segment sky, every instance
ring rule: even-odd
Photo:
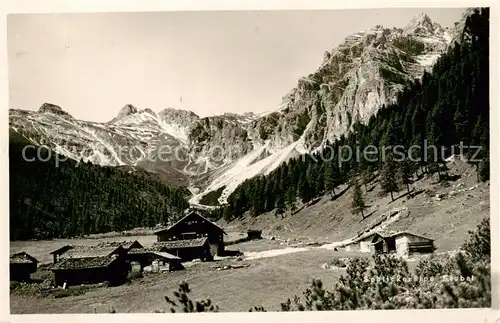
[[[193,111],[202,117],[230,112],[236,113],[253,112],[258,113],[277,109],[283,96],[295,86],[299,78],[314,72],[321,63],[325,50],[332,51],[346,36],[379,24],[388,27],[403,27],[414,17],[423,12],[444,27],[451,27],[461,16],[464,8],[398,8],[387,9],[292,11],[228,11],[107,13],[25,14],[9,15],[7,21],[8,35],[9,89],[10,109],[36,110],[45,102],[56,104],[78,119],[102,122],[110,121],[124,105],[131,104],[140,109],[148,108],[158,112],[168,107]]]

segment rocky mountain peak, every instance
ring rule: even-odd
[[[71,117],[71,115],[65,111],[59,106],[49,103],[45,103],[39,108],[38,112],[41,113],[50,113],[61,116]]]
[[[116,118],[119,119],[121,119],[122,118],[138,112],[138,109],[134,106],[131,104],[127,104],[122,108],[121,108]]]
[[[404,29],[404,35],[412,34],[421,35],[430,34],[434,34],[437,32],[442,32],[443,28],[438,24],[432,21],[430,17],[427,14],[423,13],[414,17],[408,24]]]
[[[167,121],[167,119],[180,120],[186,120],[184,121],[192,120],[196,120],[200,119],[200,117],[192,111],[180,109],[173,108],[169,107],[159,112],[159,116],[163,119]]]

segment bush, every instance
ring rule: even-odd
[[[420,261],[414,273],[409,271],[407,264],[404,260],[390,256],[375,255],[373,259],[373,265],[369,266],[366,259],[356,258],[349,262],[346,271],[347,275],[341,277],[332,291],[325,290],[321,281],[314,278],[310,286],[303,293],[302,298],[295,296],[281,304],[282,311],[379,309],[417,309],[440,308],[468,308],[491,307],[491,274],[489,261],[490,257],[489,220],[483,220],[475,231],[470,233],[470,239],[462,246],[463,252],[459,252],[454,256],[439,260],[433,257]]]
[[[490,218],[484,218],[477,227],[475,231],[469,231],[469,239],[463,244],[462,248],[470,259],[471,261],[475,262],[480,261],[484,261],[489,262],[490,260],[491,249],[490,245],[491,241],[490,232]]]
[[[419,261],[416,268],[415,272],[417,276],[422,277],[434,277],[440,275],[442,275],[444,271],[444,265],[435,257],[430,257],[430,258]]]
[[[218,306],[213,304],[210,299],[207,299],[199,301],[194,301],[190,299],[188,295],[191,291],[187,282],[181,282],[179,286],[178,290],[173,293],[176,300],[171,299],[167,296],[165,296],[166,302],[171,305],[170,312],[174,313],[178,311],[174,307],[180,308],[182,312],[186,313],[199,312],[218,312]]]
[[[342,258],[335,258],[326,264],[330,265],[328,266],[333,266],[341,268],[346,268],[348,264],[349,260],[350,259]]]

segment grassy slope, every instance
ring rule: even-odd
[[[449,188],[436,183],[436,177],[421,179],[412,185],[418,190],[427,190],[409,201],[404,196],[390,203],[390,196],[382,197],[378,196],[380,188],[376,179],[367,188],[374,188],[366,194],[363,186],[365,203],[371,207],[364,214],[372,214],[363,221],[360,215],[352,215],[350,210],[352,199],[352,189],[348,190],[335,201],[331,201],[329,197],[324,197],[315,204],[301,209],[293,215],[288,215],[282,219],[275,216],[272,212],[256,217],[247,215],[243,218],[229,223],[224,223],[229,229],[242,231],[248,228],[262,229],[265,235],[286,239],[294,238],[299,240],[338,241],[354,236],[359,231],[365,229],[383,213],[393,208],[405,206],[410,210],[408,216],[400,218],[387,229],[394,230],[406,230],[433,238],[439,251],[445,251],[457,248],[461,244],[468,231],[474,229],[482,217],[489,217],[489,183],[477,183],[474,169],[460,161],[455,161],[448,164],[450,169],[449,173],[461,176],[457,181],[451,182]],[[438,201],[431,197],[437,194],[444,194],[458,190],[458,184],[463,188],[479,187]],[[395,198],[407,192],[404,190],[395,194]]]

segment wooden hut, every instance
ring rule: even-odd
[[[397,255],[405,257],[415,254],[421,254],[432,253],[435,251],[434,240],[429,238],[406,231],[402,231],[391,235],[391,238],[394,239],[395,249]]]
[[[206,238],[210,247],[212,255],[224,255],[224,242],[223,237],[226,233],[223,229],[213,222],[204,217],[196,211],[192,211],[177,222],[168,228],[154,232],[157,236],[157,242],[163,242],[185,240],[190,240]]]
[[[261,230],[249,229],[251,230],[247,230],[247,239],[250,240],[255,240],[262,239],[262,230]]]
[[[166,252],[175,256],[179,257],[183,261],[190,261],[195,259],[199,259],[203,261],[209,260],[213,260],[213,255],[212,255],[208,238],[204,237],[202,238],[175,240],[167,241],[155,242],[150,249],[158,252]]]
[[[25,252],[21,252],[19,253],[15,253],[10,256],[10,281],[28,281],[32,278],[30,277],[32,273],[36,272],[38,265],[38,260]]]
[[[135,249],[127,252],[127,258],[130,263],[139,263],[141,272],[146,266],[150,266],[153,262],[153,261],[157,261],[161,264],[162,263],[168,267],[168,271],[173,271],[185,269],[181,262],[181,258],[166,252],[156,251],[153,249]]]
[[[129,267],[123,256],[116,254],[109,256],[102,256],[75,258],[67,258],[60,261],[51,267],[51,271],[53,272],[55,284],[61,286],[65,284],[70,285],[87,284],[98,283],[107,281],[112,285],[117,285],[124,282],[127,276],[129,269]]]
[[[407,231],[400,231],[402,232],[390,233],[379,233],[375,236],[370,245],[372,252],[379,253],[395,253],[399,256],[405,257],[414,254],[432,253],[435,249],[432,239],[411,233]]]
[[[96,252],[100,254],[107,252],[112,253],[120,253],[124,254],[133,249],[139,249],[144,247],[136,240],[131,241],[124,241],[102,242],[96,245],[91,246],[73,245],[65,245],[55,250],[50,253],[53,257],[53,264],[57,263],[59,259],[63,259],[67,258],[72,257],[76,254],[76,255],[80,256],[84,253],[89,254],[88,256],[95,255]]]
[[[129,267],[125,256],[127,252],[122,245],[107,245],[100,244],[93,246],[81,246],[83,245],[72,246],[64,252],[57,251],[58,257],[58,261],[49,269],[53,272],[56,285],[63,285],[65,282],[70,285],[89,283],[97,283],[107,281],[111,284],[118,284],[123,281],[127,275]]]

